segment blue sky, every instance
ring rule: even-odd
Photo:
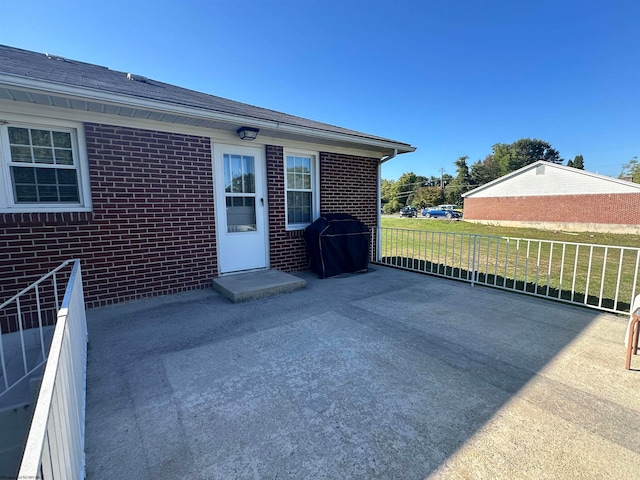
[[[176,85],[408,143],[419,148],[415,153],[403,155],[383,165],[383,178],[395,179],[408,170],[425,176],[456,172],[453,163],[460,156],[468,155],[471,163],[486,157],[494,143],[511,143],[520,138],[540,138],[550,143],[566,160],[582,153],[587,170],[617,177],[623,164],[640,153],[640,0],[321,0],[207,0],[20,1],[2,3],[0,43],[34,51],[51,53],[145,76]]]

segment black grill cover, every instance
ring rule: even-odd
[[[304,232],[304,238],[311,270],[321,278],[331,277],[345,273],[350,273],[366,271],[368,267],[370,235],[368,227],[363,223],[348,214],[335,213],[323,215],[306,228]]]

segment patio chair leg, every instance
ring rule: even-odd
[[[631,363],[631,358],[632,354],[637,356],[638,345],[640,330],[640,317],[633,315],[632,325],[629,330],[629,336],[627,344],[626,365],[626,369],[629,370]]]

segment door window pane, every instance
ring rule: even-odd
[[[227,232],[232,233],[255,231],[257,230],[255,199],[254,197],[240,196],[227,196],[226,200]]]
[[[227,154],[223,155],[224,170],[225,192],[232,193],[255,193],[255,170],[254,157],[250,156]]]

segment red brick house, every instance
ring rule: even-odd
[[[468,192],[464,194],[464,219],[472,222],[551,229],[556,230],[607,232],[640,234],[640,184],[630,182],[544,161],[538,161]]]
[[[345,212],[355,216],[371,227],[379,223],[380,164],[398,154],[415,151],[411,145],[189,90],[131,74],[55,56],[0,46],[0,291],[6,299],[65,259],[81,258],[87,306],[92,307],[209,286],[213,277],[240,271],[271,268],[292,272],[308,269],[302,234],[303,229],[323,212]]]

